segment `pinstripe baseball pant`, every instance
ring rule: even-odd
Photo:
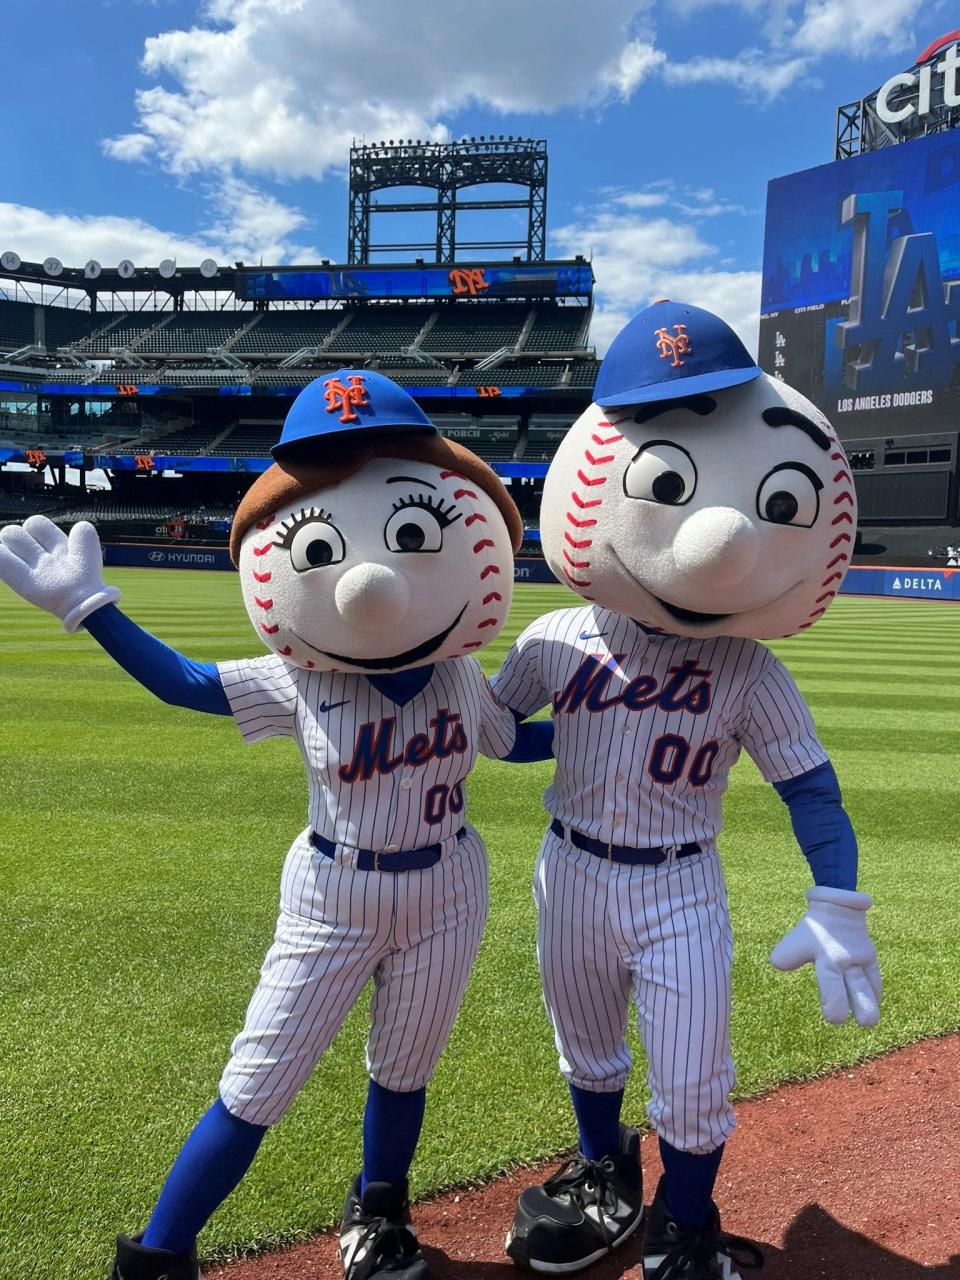
[[[538,952],[545,1005],[555,1033],[561,1072],[575,1087],[599,1092],[623,1089],[632,1060],[625,1038],[630,995],[636,1002],[640,1035],[648,1061],[649,1119],[655,1131],[676,1149],[703,1154],[723,1144],[735,1125],[728,1095],[735,1078],[729,1039],[732,940],[722,868],[715,850],[680,859],[672,857],[658,867],[619,865],[578,849],[548,831],[536,865],[533,888],[539,915]]]
[[[334,1037],[369,979],[375,981],[366,1059],[369,1073],[382,1087],[399,1092],[415,1091],[427,1083],[447,1042],[478,949],[487,913],[487,860],[480,836],[468,826],[466,835],[430,869],[397,873],[362,872],[349,866],[349,855],[333,860],[315,851],[304,832],[287,855],[281,886],[281,908],[275,937],[219,1087],[223,1102],[233,1114],[253,1124],[268,1125],[279,1120]]]

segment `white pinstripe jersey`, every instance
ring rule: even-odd
[[[514,717],[493,695],[477,661],[470,656],[436,663],[427,686],[403,705],[382,694],[365,675],[305,670],[272,655],[217,664],[221,680],[239,730],[247,743],[278,736],[295,738],[304,758],[309,782],[308,820],[311,827],[330,840],[348,847],[384,851],[417,849],[455,834],[465,821],[466,805],[463,784],[479,752],[499,759],[514,746],[516,730]]]
[[[602,840],[634,847],[652,847],[714,838],[722,826],[722,797],[732,765],[745,747],[768,782],[787,780],[827,761],[808,710],[790,674],[768,649],[753,640],[725,637],[701,640],[648,632],[631,619],[594,605],[551,612],[528,627],[513,645],[492,684],[498,698],[525,717],[550,703],[554,712],[556,773],[544,797],[549,814],[581,832]]]

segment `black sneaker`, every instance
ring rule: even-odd
[[[340,1254],[346,1280],[430,1280],[430,1274],[417,1241],[416,1232],[411,1223],[406,1183],[369,1183],[361,1198],[359,1175],[347,1196],[340,1231]]]
[[[643,1202],[638,1131],[621,1126],[618,1156],[591,1162],[579,1152],[542,1185],[528,1188],[520,1195],[513,1227],[506,1242],[507,1253],[518,1264],[543,1273],[564,1274],[583,1269],[623,1244],[643,1221]]]
[[[643,1269],[644,1280],[740,1280],[738,1268],[757,1269],[763,1266],[763,1254],[755,1243],[747,1239],[721,1232],[718,1209],[712,1201],[710,1214],[705,1224],[696,1231],[684,1231],[674,1219],[668,1208],[665,1193],[665,1182],[662,1177],[647,1218],[644,1246]]]
[[[120,1235],[117,1239],[116,1254],[110,1273],[110,1280],[200,1280],[201,1275],[197,1261],[195,1245],[188,1253],[178,1254],[162,1249],[145,1248],[140,1242],[142,1237],[129,1238]]]

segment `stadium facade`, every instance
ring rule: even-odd
[[[378,369],[406,387],[448,436],[468,442],[506,478],[529,524],[528,551],[536,551],[539,497],[548,459],[569,425],[590,401],[598,365],[588,341],[595,278],[585,257],[550,261],[545,255],[547,151],[542,140],[485,137],[446,144],[390,141],[351,149],[348,261],[292,266],[221,265],[209,259],[190,269],[174,263],[65,266],[56,258],[24,263],[12,249],[0,255],[0,448],[0,523],[41,510],[64,524],[92,518],[106,542],[223,544],[235,504],[269,458],[291,399],[313,378],[345,366]],[[429,240],[380,243],[374,233],[397,214],[430,226]],[[516,198],[476,198],[504,182],[520,192]],[[109,476],[110,490],[88,490],[85,478],[94,470]],[[476,239],[477,213],[497,238]],[[467,214],[473,237],[458,235]]]

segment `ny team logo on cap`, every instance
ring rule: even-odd
[[[594,401],[605,408],[632,405],[707,393],[737,386],[759,377],[761,370],[730,326],[717,316],[699,307],[662,299],[639,312],[612,341],[598,373],[594,390]]]
[[[675,334],[671,334],[665,327],[656,330],[657,345],[661,359],[672,359],[672,368],[679,368],[685,363],[681,356],[688,354],[692,354],[693,350],[689,337],[686,331],[686,324],[674,324]]]
[[[349,375],[349,385],[345,385],[338,376],[334,376],[323,381],[326,412],[331,413],[342,410],[340,421],[345,423],[358,422],[360,417],[354,412],[354,407],[369,407],[370,403],[367,397],[364,375]]]

